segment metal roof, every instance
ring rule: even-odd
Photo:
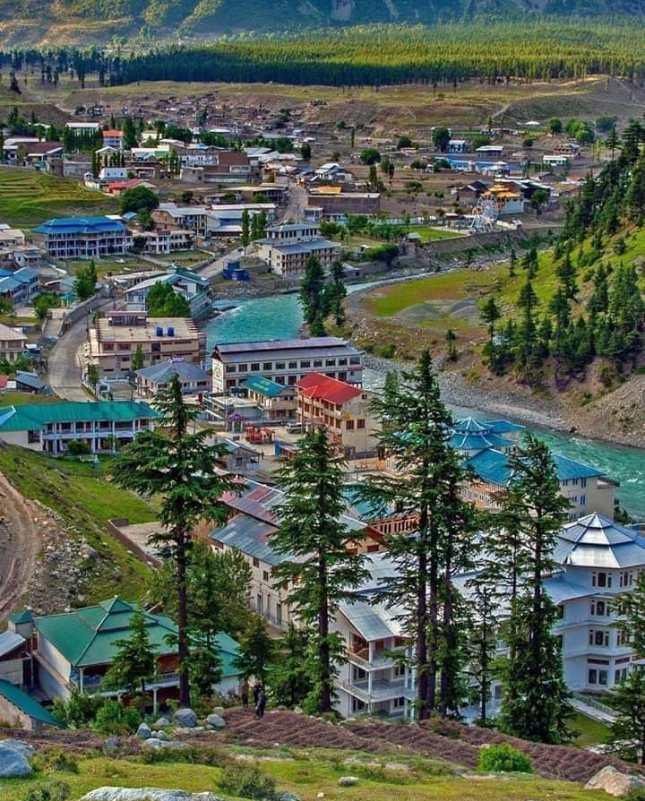
[[[12,406],[0,408],[0,431],[10,431],[39,430],[49,424],[74,422],[121,421],[127,422],[142,419],[158,418],[158,414],[151,406],[142,402],[118,401],[78,402],[66,401],[52,404],[28,404],[21,406]]]
[[[289,387],[277,383],[263,376],[251,376],[242,383],[247,389],[270,398],[274,398],[278,397],[287,389],[294,391],[293,387]]]
[[[277,565],[286,560],[286,556],[280,555],[272,549],[269,543],[269,538],[276,530],[275,526],[241,513],[232,518],[225,526],[212,530],[209,537],[213,540],[233,548],[248,556],[252,557],[271,565]]]
[[[135,371],[135,375],[157,383],[165,383],[171,380],[174,376],[178,376],[182,381],[205,381],[209,379],[209,374],[199,366],[190,362],[183,360],[170,360],[160,363]]]
[[[0,634],[0,657],[8,654],[26,642],[25,638],[21,634],[8,630]]]
[[[483,481],[500,486],[506,486],[512,478],[508,456],[504,453],[493,448],[489,448],[476,454],[465,462]],[[551,454],[554,463],[559,481],[596,477],[603,475],[602,471],[575,461],[559,454]]]
[[[564,526],[559,535],[553,558],[559,564],[581,567],[600,568],[623,568],[641,566],[645,564],[645,539],[636,530],[619,525],[610,519],[598,514],[590,514]]]
[[[123,223],[109,218],[105,216],[90,216],[84,217],[53,218],[34,228],[34,232],[46,235],[52,235],[64,233],[68,234],[71,233],[83,234],[116,232],[125,233],[126,229]]]
[[[55,719],[48,710],[43,707],[37,700],[25,692],[17,686],[5,680],[0,680],[0,695],[21,711],[26,714],[31,718],[47,725],[61,727],[60,722]]]

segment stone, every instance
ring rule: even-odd
[[[197,724],[197,715],[191,708],[181,708],[174,713],[173,720],[180,726],[186,728],[194,728]]]
[[[164,741],[170,741],[170,737],[165,731],[161,730],[160,730],[158,731],[153,732],[153,736],[155,736],[157,740],[158,739]]]
[[[155,721],[153,725],[155,729],[161,729],[167,727],[171,725],[171,720],[163,715]]]
[[[608,765],[603,768],[595,774],[585,785],[585,789],[596,789],[603,790],[612,796],[619,797],[625,796],[633,791],[645,788],[645,779],[636,775],[627,774],[617,770],[614,766]]]
[[[102,749],[104,753],[109,754],[113,754],[119,750],[121,744],[120,737],[112,735],[106,738],[103,745]]]
[[[206,722],[209,727],[213,729],[222,729],[226,727],[226,721],[219,714],[213,713],[206,718]]]
[[[296,795],[292,793],[288,792],[283,792],[277,796],[277,801],[301,801],[301,799]]]
[[[209,792],[192,793],[181,790],[170,789],[142,788],[102,787],[91,791],[82,797],[81,801],[222,801],[221,797]]]
[[[149,739],[152,735],[150,727],[144,722],[142,722],[137,729],[136,736],[144,740]]]
[[[338,785],[342,787],[351,787],[357,785],[359,781],[358,777],[352,776],[344,776],[339,778]]]
[[[18,740],[2,740],[0,743],[0,778],[17,778],[30,776],[33,771],[28,759],[33,753],[33,748],[26,743]]]
[[[151,737],[143,741],[142,746],[148,749],[156,750],[163,749],[179,749],[188,748],[187,744],[180,741],[167,739],[163,740],[155,737]]]

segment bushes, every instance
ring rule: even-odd
[[[113,700],[107,700],[100,708],[96,714],[94,721],[94,728],[101,733],[107,735],[121,735],[135,732],[140,722],[140,716],[138,711],[132,707],[125,707],[117,701]]]
[[[529,757],[506,743],[482,748],[479,755],[478,770],[485,772],[513,772],[532,773],[532,765]]]
[[[24,799],[24,801],[66,801],[70,796],[70,787],[65,782],[59,781],[52,781],[40,787],[30,789]]]
[[[241,798],[263,800],[276,798],[275,783],[273,778],[264,774],[255,766],[248,766],[235,764],[225,768],[219,781],[218,786],[222,791]]]

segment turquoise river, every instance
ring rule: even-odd
[[[620,446],[540,428],[535,430],[549,445],[553,450],[601,469],[604,473],[620,483],[617,495],[622,505],[637,519],[645,521],[645,451]],[[302,316],[297,294],[287,294],[243,301],[238,307],[209,321],[207,331],[209,348],[216,343],[294,337],[302,324]],[[470,415],[481,418],[486,417],[485,413],[472,409],[454,408],[459,416]],[[371,377],[365,376],[368,384]]]

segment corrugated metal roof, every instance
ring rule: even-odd
[[[119,401],[77,402],[67,401],[66,402],[47,404],[30,404],[0,408],[0,431],[13,431],[38,430],[49,424],[70,422],[119,421],[127,422],[139,419],[152,419],[160,416],[151,406],[142,402]]]
[[[493,448],[489,448],[469,458],[466,462],[483,481],[500,486],[506,486],[511,478],[508,455]],[[595,477],[603,475],[602,471],[575,461],[559,454],[551,454],[554,463],[559,481]]]
[[[188,381],[205,381],[209,379],[209,374],[199,366],[190,362],[183,360],[168,360],[168,361],[149,366],[136,371],[136,375],[157,383],[164,383],[170,381],[174,376],[178,376],[181,380]]]
[[[0,656],[4,656],[17,648],[26,642],[24,636],[12,631],[8,630],[0,634]]]
[[[0,680],[0,695],[2,696],[21,711],[33,719],[47,725],[60,727],[61,725],[37,700],[18,687],[5,680]]]
[[[277,398],[288,388],[263,376],[251,376],[242,383],[247,389],[270,398]]]
[[[558,564],[593,568],[624,568],[645,565],[645,539],[637,531],[617,524],[608,518],[597,514],[590,514],[564,526],[561,531],[553,557]]]
[[[250,557],[255,558],[273,566],[285,561],[287,557],[278,554],[271,548],[268,537],[276,531],[276,527],[267,523],[244,514],[238,514],[229,521],[225,526],[215,529],[210,533],[209,537],[214,540],[237,550]]]

